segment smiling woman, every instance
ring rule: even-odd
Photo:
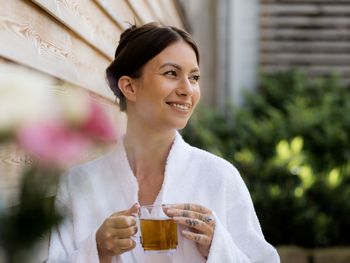
[[[96,160],[73,168],[61,182],[57,198],[57,207],[68,214],[68,218],[51,236],[49,262],[99,262],[103,263],[152,262],[158,263],[163,262],[185,263],[194,262],[226,262],[230,263],[245,262],[276,263],[280,261],[275,250],[264,238],[248,190],[236,169],[225,160],[187,144],[177,131],[185,127],[200,98],[199,80],[200,76],[198,48],[190,35],[182,29],[151,23],[141,26],[132,26],[122,33],[114,60],[107,69],[107,75],[110,87],[120,101],[121,107],[127,114],[127,130],[112,152]],[[144,254],[142,247],[135,235],[139,232],[135,216],[141,205],[169,204],[164,211],[178,226],[180,232],[176,252],[169,254]]]
[[[156,129],[168,130],[172,132],[176,129],[180,129],[184,128],[193,110],[199,101],[200,93],[198,78],[199,71],[195,53],[191,47],[184,41],[177,41],[167,47],[160,53],[145,64],[142,68],[141,76],[135,79],[128,76],[123,76],[118,80],[119,87],[127,102],[127,112],[129,120],[128,127],[134,130],[146,129],[150,132]]]

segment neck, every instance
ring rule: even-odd
[[[164,175],[165,163],[175,137],[175,130],[167,132],[161,131],[156,131],[149,129],[145,129],[145,127],[135,127],[138,125],[133,125],[128,122],[127,130],[124,139],[125,148],[128,160],[131,168],[137,178],[142,178],[155,175],[162,176]]]

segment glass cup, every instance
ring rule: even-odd
[[[164,209],[166,209],[166,205],[158,204],[160,205],[146,205],[140,206],[139,213],[140,226],[141,234],[141,243],[145,253],[168,253],[175,252],[178,243],[177,230],[177,225],[174,220],[169,217],[165,214]]]

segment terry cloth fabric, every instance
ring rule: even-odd
[[[157,263],[167,262],[180,263],[199,263],[203,262],[216,263],[280,263],[276,250],[265,240],[248,191],[238,171],[228,162],[207,152],[191,146],[184,141],[178,132],[166,162],[164,182],[155,203],[173,204],[178,203],[193,203],[202,205],[213,210],[216,221],[216,225],[209,255],[207,260],[200,255],[195,243],[186,239],[181,236],[182,227],[179,227],[179,243],[175,254],[145,254],[139,242],[135,249],[113,258],[113,263],[144,263],[148,262]],[[49,253],[48,263],[66,262],[83,263],[95,263],[99,262],[95,236],[96,231],[107,217],[118,211],[129,209],[138,199],[138,183],[129,165],[122,140],[117,145],[114,151],[98,159],[71,169],[62,179],[57,196],[57,207],[66,214],[65,222],[52,232]]]

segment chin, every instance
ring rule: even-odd
[[[168,120],[166,126],[171,129],[180,130],[184,129],[187,125],[189,120],[189,118],[173,118],[172,120]]]
[[[176,130],[180,130],[184,129],[187,125],[188,121],[187,121],[185,122],[184,122],[180,124],[177,125]]]

